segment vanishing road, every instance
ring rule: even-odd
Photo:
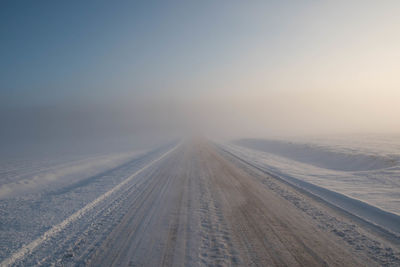
[[[47,258],[34,257],[36,264],[107,266],[383,266],[400,266],[400,239],[395,235],[376,229],[368,224],[288,184],[278,180],[225,152],[213,143],[203,140],[191,140],[181,144],[147,166],[143,173],[133,175],[112,192],[97,200],[75,217],[58,228],[30,247],[33,256],[47,254]],[[29,263],[30,251],[20,251],[9,263]],[[36,253],[51,234],[59,240],[53,249],[48,247],[40,254]],[[63,240],[62,231],[68,231],[68,242]],[[85,217],[85,227],[79,226],[78,221]],[[103,207],[95,212],[95,205]],[[78,225],[74,231],[73,223]]]

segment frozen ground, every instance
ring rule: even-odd
[[[225,144],[225,148],[246,159],[276,174],[293,177],[328,189],[365,202],[389,212],[400,215],[400,136],[339,136],[327,138],[300,139],[295,141],[250,139],[244,139]]]
[[[2,169],[0,191],[0,259],[2,260],[14,253],[24,244],[28,244],[41,236],[64,220],[119,184],[150,161],[168,149],[169,145],[156,149],[107,154],[60,157],[52,159],[47,158],[38,160],[4,161]]]
[[[22,196],[22,195],[38,193],[47,190],[68,185],[77,182],[82,179],[98,174],[119,165],[146,151],[130,151],[132,152],[110,153],[102,153],[87,155],[68,155],[53,157],[31,158],[3,158],[0,162],[0,199]]]
[[[44,189],[25,195],[9,196],[0,200],[1,223],[0,228],[0,266],[236,266],[398,266],[400,262],[400,238],[379,231],[331,206],[308,195],[270,175],[264,173],[205,140],[188,140],[179,144],[173,143],[138,154],[123,164],[94,175],[63,185],[54,184]]]

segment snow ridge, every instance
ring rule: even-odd
[[[54,226],[49,230],[39,237],[30,243],[24,246],[7,259],[0,263],[0,266],[11,266],[16,262],[32,252],[36,248],[48,239],[52,237],[61,231],[65,228],[71,223],[75,221],[83,216],[90,210],[116,192],[138,175],[150,167],[154,164],[160,161],[168,155],[179,147],[180,143],[174,147],[169,150],[134,173],[122,182],[117,185],[93,201],[89,203],[85,206],[60,223]]]

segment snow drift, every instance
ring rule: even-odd
[[[396,165],[396,160],[387,156],[372,154],[350,153],[346,153],[334,150],[326,147],[318,146],[314,144],[305,144],[272,140],[248,139],[240,139],[234,143],[248,148],[270,153],[283,157],[322,168],[340,171],[365,171],[381,169],[392,167]]]

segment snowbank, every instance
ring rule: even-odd
[[[0,199],[17,196],[28,193],[36,193],[42,190],[62,185],[64,186],[88,177],[96,175],[106,170],[113,168],[126,162],[144,151],[132,151],[134,152],[114,153],[87,156],[79,159],[58,159],[55,164],[53,159],[46,159],[36,160],[32,159],[29,164],[19,161],[8,163],[7,169],[4,165],[0,174]]]
[[[397,164],[396,159],[381,155],[354,153],[345,153],[340,151],[336,151],[331,148],[319,146],[312,144],[305,144],[288,142],[271,140],[249,139],[242,139],[235,142],[234,143],[248,148],[270,153],[283,157],[322,168],[341,171],[363,171],[381,169],[392,167]]]
[[[316,141],[304,143],[297,142],[293,143],[281,140],[277,141],[249,139],[245,139],[223,144],[224,149],[229,151],[253,164],[278,175],[285,177],[292,177],[327,189],[364,202],[386,211],[400,215],[400,138],[386,139],[382,142],[375,138],[372,142],[367,137],[364,141],[358,140],[354,141],[357,145],[352,146],[353,140],[348,138],[346,142],[338,141]]]

